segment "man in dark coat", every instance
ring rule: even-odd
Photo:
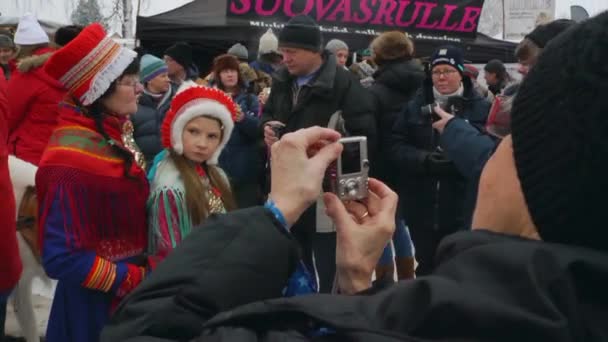
[[[368,150],[371,155],[375,150],[377,138],[373,104],[370,94],[345,69],[337,67],[336,58],[328,52],[322,50],[322,38],[320,29],[316,22],[309,17],[302,15],[292,18],[279,34],[279,48],[283,54],[284,68],[278,70],[274,75],[270,96],[263,109],[262,121],[266,145],[269,147],[278,140],[271,126],[282,126],[284,132],[292,132],[302,128],[316,126],[327,127],[331,116],[341,110],[347,131],[354,136],[362,135],[368,137]],[[313,205],[294,226],[294,234],[302,246],[305,260],[310,270],[314,270],[312,251],[313,237],[317,240],[318,248],[315,248],[315,258],[318,269],[321,290],[325,292],[330,290],[333,279],[333,265],[335,245],[335,234],[330,232],[315,235],[317,214]]]
[[[468,229],[475,201],[475,186],[468,185],[466,180],[439,147],[439,133],[432,128],[433,119],[431,112],[436,102],[447,107],[452,98],[460,99],[462,108],[454,108],[449,110],[458,110],[458,115],[482,131],[485,124],[490,104],[473,90],[470,79],[463,76],[464,64],[461,50],[455,47],[440,47],[434,54],[431,63],[432,79],[426,80],[424,85],[399,115],[392,131],[389,156],[401,175],[399,193],[404,216],[407,220],[416,249],[416,257],[420,264],[416,274],[428,274],[433,268],[433,258],[441,238],[458,230]]]
[[[339,284],[344,295],[316,295],[279,299],[281,286],[294,267],[293,254],[296,250],[289,235],[281,235],[280,226],[270,213],[261,208],[231,213],[214,219],[203,229],[198,230],[166,259],[123,303],[102,335],[102,341],[183,341],[198,337],[197,341],[432,341],[604,341],[608,339],[608,295],[604,285],[608,280],[608,245],[604,227],[608,219],[604,198],[608,188],[605,171],[608,166],[608,142],[603,138],[608,121],[607,83],[597,76],[607,76],[608,70],[598,70],[595,60],[608,58],[607,12],[579,24],[550,44],[524,82],[515,101],[512,119],[512,135],[505,138],[483,171],[473,231],[460,232],[444,240],[439,251],[439,266],[432,276],[401,282],[386,289],[374,288],[352,295],[369,284],[374,263],[384,245],[373,236],[388,239],[390,231],[373,231],[374,235],[361,237],[376,225],[356,224],[336,201],[329,206],[330,214],[338,226]],[[285,163],[294,152],[277,150],[277,158]],[[308,146],[295,144],[293,134],[288,140],[305,154]],[[224,230],[228,238],[220,241],[210,239]],[[554,73],[557,68],[574,69],[577,73]],[[381,208],[397,201],[389,195]],[[295,198],[288,203],[297,203],[298,193],[290,186]],[[302,181],[296,170],[290,169],[296,179]],[[256,248],[257,242],[274,248]],[[297,162],[296,167],[315,165]],[[229,239],[237,234],[244,239]],[[374,257],[360,257],[367,252]],[[346,261],[353,254],[359,258]],[[384,220],[392,221],[389,212]],[[256,243],[243,243],[248,238]]]

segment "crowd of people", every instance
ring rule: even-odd
[[[311,340],[393,341],[410,339],[599,341],[608,339],[605,323],[608,301],[602,286],[608,277],[608,257],[601,227],[606,220],[601,200],[608,186],[601,173],[608,164],[605,136],[607,102],[601,95],[607,89],[608,11],[581,23],[561,19],[536,27],[516,48],[522,82],[509,74],[503,62],[491,59],[484,67],[485,88],[477,80],[480,71],[466,61],[466,53],[454,45],[439,46],[426,61],[417,56],[414,42],[402,31],[385,32],[374,38],[362,60],[349,63],[349,45],[335,38],[325,44],[320,27],[310,16],[296,15],[277,34],[270,29],[260,37],[257,57],[252,62],[247,47],[239,43],[217,56],[201,75],[189,43],[177,42],[160,56],[131,50],[110,39],[100,24],[61,27],[51,41],[32,15],[22,17],[14,36],[0,33],[0,137],[0,188],[7,198],[0,214],[5,239],[1,242],[0,325],[4,320],[6,304],[23,270],[14,232],[19,213],[11,182],[11,156],[36,168],[38,254],[45,272],[57,281],[45,341],[246,341]],[[340,137],[366,136],[371,164],[368,198],[347,202],[321,189],[327,169],[343,152]]]

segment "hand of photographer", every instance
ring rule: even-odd
[[[269,197],[274,201],[276,206],[283,214],[290,227],[299,217],[319,196],[322,190],[322,183],[327,167],[336,160],[342,151],[342,145],[338,143],[341,135],[334,130],[318,127],[314,127],[287,134],[272,146],[271,153],[271,191]]]
[[[435,105],[434,108],[435,113],[441,117],[441,119],[437,121],[432,124],[433,128],[437,130],[440,134],[444,132],[443,131],[448,122],[454,118],[454,115],[451,114],[442,109],[439,105]]]
[[[324,199],[328,214],[336,225],[337,238],[336,255],[337,277],[341,293],[348,294],[355,294],[370,287],[372,275],[379,259],[385,247],[392,236],[395,229],[395,219],[398,197],[390,188],[378,180],[369,178],[369,196],[363,203],[357,202],[349,202],[345,204],[334,194],[330,193],[324,194]]]
[[[264,124],[264,139],[265,143],[268,148],[272,147],[273,144],[278,141],[278,137],[276,136],[275,132],[272,127],[274,125],[284,125],[279,121],[269,121]]]

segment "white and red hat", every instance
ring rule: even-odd
[[[58,80],[81,104],[86,106],[91,104],[105,93],[113,82],[118,78],[137,56],[136,52],[120,45],[107,35],[103,27],[98,22],[85,27],[80,34],[65,46],[55,52],[49,59],[45,65],[46,73]]]
[[[189,121],[200,116],[216,118],[221,122],[222,128],[222,139],[216,151],[206,164],[217,165],[220,154],[230,138],[234,125],[234,121],[237,114],[237,106],[231,98],[221,90],[197,85],[191,81],[183,83],[171,103],[171,107],[167,113],[161,127],[161,142],[165,148],[171,148],[178,154],[183,154],[183,146],[182,135],[184,128]]]

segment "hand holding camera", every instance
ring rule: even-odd
[[[287,134],[279,141],[272,145],[271,154],[271,191],[269,196],[281,211],[290,225],[294,223],[299,217],[311,204],[315,202],[323,190],[321,186],[327,167],[337,159],[342,151],[342,146],[338,141],[340,137],[339,133],[330,129],[317,127],[313,127]]]
[[[268,121],[264,126],[264,136],[265,144],[270,148],[273,144],[279,140],[284,133],[285,129],[285,124],[279,121]]]
[[[438,133],[443,133],[443,131],[448,122],[454,118],[455,116],[445,111],[441,106],[437,105],[433,108],[435,114],[439,119],[434,121],[432,125],[434,129],[435,129],[440,132]]]

